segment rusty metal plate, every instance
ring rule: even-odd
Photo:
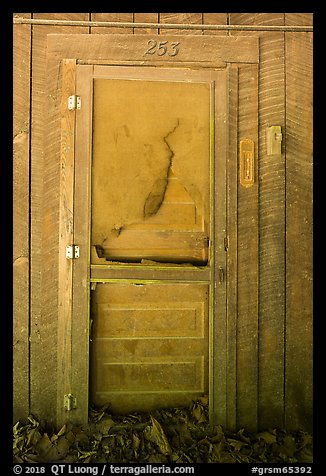
[[[254,183],[254,142],[250,139],[245,139],[240,141],[240,184],[244,187],[251,187]]]

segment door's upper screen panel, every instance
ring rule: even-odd
[[[207,263],[210,222],[210,157],[211,151],[210,96],[210,83],[128,80],[94,79],[92,182],[92,244],[101,256],[110,261],[121,261],[138,262],[144,260],[180,263],[186,262],[203,264]]]

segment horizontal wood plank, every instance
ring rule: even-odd
[[[197,61],[198,63],[205,62],[224,61],[232,63],[259,63],[258,40],[255,38],[242,38],[210,35],[209,39],[201,35],[152,35],[151,39],[155,41],[157,46],[148,52],[151,45],[147,45],[147,38],[143,35],[123,35],[117,34],[113,35],[73,35],[48,35],[48,52],[56,58],[67,58],[76,57],[80,59],[89,57],[90,51],[94,59],[127,61],[142,60],[146,65],[163,60],[163,49],[159,49],[159,43],[167,40],[168,50],[164,57],[169,62]],[[178,53],[174,47],[172,43],[177,43]]]
[[[167,280],[194,281],[210,281],[210,271],[209,267],[198,268],[194,266],[179,266],[174,264],[168,265],[161,264],[149,261],[148,263],[129,265],[117,264],[105,265],[91,265],[91,280],[95,282],[102,279],[151,280]]]

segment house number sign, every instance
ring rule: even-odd
[[[150,55],[165,56],[165,55],[173,57],[178,55],[180,42],[170,41],[157,41],[153,39],[149,39],[147,43],[148,47],[145,52],[144,55]]]

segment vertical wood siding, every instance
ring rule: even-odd
[[[133,22],[133,13],[91,13],[90,20],[95,21],[100,21],[121,22]],[[106,27],[90,27],[90,33],[93,34],[122,34],[120,33],[127,34],[132,34],[134,29],[130,28]]]
[[[27,25],[14,25],[14,194],[14,357],[15,419],[26,417],[29,411],[39,418],[49,418],[49,408],[56,408],[56,392],[53,386],[56,376],[56,310],[42,314],[41,289],[51,302],[56,302],[57,277],[48,272],[58,259],[58,239],[59,197],[53,200],[53,189],[59,185],[58,163],[44,163],[44,136],[47,148],[60,139],[60,134],[47,134],[48,126],[43,119],[46,91],[46,36],[51,33],[114,34],[118,33],[143,34],[252,35],[260,38],[260,62],[258,66],[246,66],[230,71],[230,85],[240,93],[230,95],[230,116],[239,125],[238,134],[231,124],[229,142],[231,146],[228,193],[235,196],[228,209],[230,230],[228,263],[229,281],[228,326],[237,337],[236,355],[232,354],[232,342],[228,342],[230,368],[227,419],[230,428],[246,427],[253,431],[258,428],[278,427],[311,429],[312,419],[312,200],[312,33],[255,32],[227,32],[206,30],[148,29]],[[15,15],[37,18],[108,21],[213,24],[295,25],[312,24],[312,14],[258,13],[33,13]],[[237,151],[232,149],[236,141],[246,137],[254,139],[256,148],[256,182],[251,189],[243,189],[231,181],[237,178]],[[283,135],[282,154],[269,156],[266,149],[266,126],[281,125]],[[53,104],[56,108],[60,102],[57,91],[53,91]],[[238,228],[232,227],[231,215],[238,223]],[[237,101],[240,108],[236,114]],[[57,417],[51,414],[52,422]]]
[[[285,122],[285,95],[284,32],[264,32],[259,34],[260,42],[259,87],[259,246],[259,303],[258,344],[259,348],[258,369],[258,421],[269,427],[283,427],[284,423],[284,336],[285,314],[285,153],[284,141],[282,155],[268,155],[266,147],[266,127],[279,124],[284,132]],[[253,14],[245,14],[231,14],[231,20],[233,24],[284,25],[284,14],[271,13]],[[241,32],[236,35],[248,35],[248,32]]]
[[[259,143],[260,170],[259,179],[260,190],[259,195],[259,232],[260,236],[259,251],[259,409],[259,419],[265,422],[265,426],[274,427],[284,427],[284,349],[285,301],[285,150],[283,141],[283,153],[279,155],[269,155],[266,146],[266,128],[272,125],[280,125],[284,133],[285,121],[284,53],[284,33],[266,33],[260,36],[260,63],[259,122],[260,126]],[[275,15],[274,24],[283,24],[284,15]]]
[[[312,81],[307,78],[312,78],[312,33],[297,33],[293,35],[286,34],[285,44],[286,68],[286,230],[286,314],[285,367],[285,426],[291,428],[311,426],[312,414],[312,270],[312,169]],[[311,16],[307,14],[285,14],[286,25],[311,23]]]
[[[237,279],[238,265],[238,254],[237,250],[238,232],[237,224],[238,218],[238,166],[237,162],[238,148],[238,115],[239,93],[239,75],[237,66],[232,66],[229,71],[229,89],[228,93],[229,119],[229,137],[227,165],[227,233],[228,241],[227,264],[227,325],[228,329],[227,338],[227,365],[228,369],[227,390],[227,425],[231,430],[235,430],[237,425],[237,350],[235,345],[237,334],[238,294],[238,283]]]
[[[51,33],[71,33],[71,27],[53,27],[45,25],[34,25],[32,33],[32,101],[31,196],[31,302],[30,325],[31,355],[30,360],[31,412],[37,414],[42,419],[48,418],[48,407],[56,407],[56,392],[53,388],[53,382],[56,378],[57,366],[56,354],[57,350],[57,299],[58,277],[50,271],[58,261],[58,239],[59,197],[53,195],[53,191],[59,184],[59,161],[55,163],[44,163],[44,148],[47,143],[50,148],[56,141],[60,141],[60,127],[57,134],[46,132],[54,129],[44,122],[44,113],[45,107],[49,107],[49,100],[46,96],[46,55],[47,35]],[[59,14],[35,13],[33,18],[44,18],[82,20],[88,20],[88,13]],[[42,312],[42,301],[46,306],[46,301],[42,300],[42,293],[47,296],[47,300],[55,305],[51,309],[47,309],[46,313]],[[75,33],[88,33],[88,27],[74,27]],[[60,82],[58,77],[58,89],[51,98],[52,102],[57,101],[57,96],[60,91]],[[42,238],[44,227],[47,232]]]
[[[159,22],[163,24],[166,23],[185,23],[202,24],[202,13],[159,13]],[[159,28],[160,34],[171,34],[169,35],[178,34],[189,34],[189,30],[175,29],[169,29]],[[193,30],[192,33],[195,34],[200,34],[203,33],[199,30]]]
[[[14,420],[27,415],[29,411],[29,290],[30,283],[29,278],[30,263],[29,244],[30,235],[29,230],[29,206],[30,138],[30,65],[31,43],[31,27],[27,25],[18,25],[14,27],[13,58],[13,65],[15,73],[13,87],[15,92],[13,105],[14,109],[13,140],[14,155],[13,160],[13,226],[14,230],[13,239],[13,306],[15,313],[13,325],[13,388],[18,390],[14,394]],[[30,19],[31,14],[16,14]]]
[[[255,183],[249,188],[238,187],[238,229],[237,252],[238,272],[237,295],[238,302],[237,323],[237,342],[236,346],[237,356],[237,425],[255,431],[257,427],[258,389],[258,280],[258,225],[258,196],[259,184],[257,179],[258,172],[258,82],[257,65],[249,65],[239,68],[238,141],[249,139],[253,140],[255,145]]]

